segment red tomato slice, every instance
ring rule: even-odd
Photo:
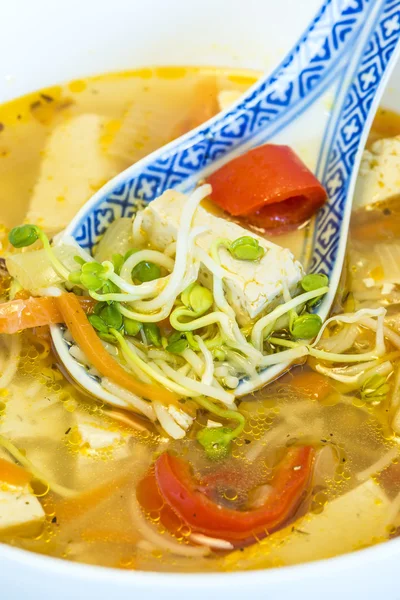
[[[327,200],[326,191],[314,175],[291,149],[287,146],[267,144],[254,149],[228,163],[210,175],[207,180],[212,186],[212,200],[231,215],[245,217],[250,224],[266,229],[286,229],[299,225],[311,217]]]
[[[241,511],[226,508],[217,504],[204,493],[201,484],[193,477],[189,464],[178,457],[165,453],[158,458],[155,464],[155,477],[159,491],[166,504],[193,530],[210,536],[234,541],[245,540],[252,536],[262,535],[274,531],[284,524],[294,513],[300,504],[310,479],[314,457],[314,449],[308,445],[304,447],[294,447],[288,450],[286,455],[277,468],[277,472],[271,483],[273,490],[262,507],[258,509]]]

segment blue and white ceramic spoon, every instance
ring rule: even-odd
[[[400,0],[325,0],[311,24],[275,71],[259,80],[235,105],[194,130],[141,160],[109,182],[82,208],[66,230],[83,247],[91,250],[114,219],[134,214],[134,201],[139,198],[149,203],[170,187],[188,192],[200,179],[237,155],[268,140],[292,146],[315,173],[328,191],[329,200],[316,217],[301,256],[305,270],[325,273],[330,278],[330,291],[318,309],[321,318],[326,319],[338,286],[345,251],[353,192],[361,156],[372,120],[399,52],[400,26]],[[52,326],[52,334],[54,345],[67,371],[87,391],[109,403],[122,405],[121,400],[108,392],[70,355],[60,327]],[[266,368],[260,375],[258,385],[267,383],[288,368],[288,363]],[[234,392],[239,396],[253,391],[253,384],[244,378]]]

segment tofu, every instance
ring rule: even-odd
[[[110,476],[115,472],[116,464],[129,456],[131,449],[129,443],[131,436],[121,429],[94,415],[90,415],[81,411],[75,411],[73,415],[75,423],[67,437],[72,446],[77,452],[74,462],[73,486],[80,489],[97,485],[106,477]]]
[[[130,436],[116,426],[111,425],[102,419],[79,411],[75,411],[74,416],[75,420],[75,424],[71,431],[70,435],[75,436],[77,432],[79,439],[79,448],[86,448],[88,454],[94,454],[104,450],[112,450],[122,446],[128,440]]]
[[[70,425],[71,414],[66,410],[56,394],[49,393],[45,386],[39,386],[31,395],[30,386],[23,384],[13,384],[9,389],[9,394],[5,401],[5,410],[0,418],[0,435],[10,436],[15,440],[26,438],[47,438],[54,441],[59,440]]]
[[[54,233],[64,229],[84,203],[108,180],[118,172],[113,158],[108,158],[101,148],[100,140],[106,120],[97,114],[83,114],[72,118],[56,127],[52,132],[47,140],[41,165],[39,177],[34,188],[26,218],[27,222],[37,224],[47,231]]]
[[[0,534],[16,534],[26,536],[38,535],[45,520],[45,513],[39,501],[28,486],[20,487],[7,486],[0,482]]]
[[[61,438],[70,423],[70,414],[64,407],[63,403],[58,399],[57,395],[49,393],[45,386],[39,387],[31,397],[29,394],[29,385],[10,385],[9,394],[5,401],[6,408],[0,418],[0,435],[11,436],[15,440],[23,438],[41,437],[56,440]]]
[[[310,513],[284,529],[268,537],[259,545],[245,549],[243,553],[235,552],[226,561],[237,568],[267,568],[323,559],[363,548],[375,542],[388,539],[391,510],[391,503],[382,488],[371,479],[369,479],[352,490],[326,504],[322,512],[316,514]]]
[[[283,288],[285,284],[292,294],[296,294],[298,283],[304,274],[301,264],[295,260],[290,250],[281,247],[249,231],[234,223],[210,213],[203,207],[199,205],[192,223],[193,227],[206,226],[210,230],[197,238],[195,243],[209,254],[212,243],[218,238],[226,238],[232,241],[243,236],[253,236],[265,250],[264,256],[258,262],[235,260],[227,250],[220,249],[221,265],[232,274],[233,278],[224,280],[225,291],[229,302],[235,311],[239,323],[243,325],[266,312],[282,301]],[[144,211],[142,227],[152,244],[162,250],[175,241],[186,196],[174,190],[167,190],[163,195],[149,204]],[[212,278],[203,265],[200,272],[200,279],[204,285],[211,286]]]
[[[371,150],[364,151],[357,180],[353,203],[353,209],[359,209],[380,202],[385,201],[400,193],[400,136],[379,140],[372,145]]]

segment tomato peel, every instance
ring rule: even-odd
[[[204,486],[193,477],[188,463],[178,457],[165,453],[158,458],[155,464],[155,476],[159,491],[166,504],[195,532],[232,541],[239,541],[269,533],[278,529],[295,513],[303,497],[310,479],[315,452],[311,446],[290,448],[284,458],[278,466],[276,474],[271,483],[273,490],[262,507],[254,510],[237,510],[226,508],[217,504],[204,493]]]

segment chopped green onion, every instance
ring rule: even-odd
[[[142,323],[133,319],[125,318],[124,319],[124,328],[126,335],[131,336],[133,337],[137,335],[142,328]]]
[[[123,258],[124,258],[124,262],[131,256],[139,251],[139,249],[131,248],[133,249],[128,250],[125,254]]]
[[[112,259],[112,265],[113,263],[115,273],[119,275],[122,267],[124,263],[124,257],[119,253],[115,254],[113,254]]]
[[[119,287],[111,281],[107,280],[108,281],[105,281],[101,291],[102,291],[103,294],[112,294],[119,293],[120,291]],[[108,301],[109,304],[112,301]]]
[[[329,282],[329,280],[327,276],[323,274],[308,274],[302,279],[300,283],[303,290],[307,292],[319,289],[319,288],[327,286]]]
[[[161,274],[161,271],[159,266],[151,262],[146,261],[142,261],[135,266],[132,270],[132,280],[137,280],[140,282],[148,282],[160,278]]]
[[[108,327],[102,319],[101,317],[95,314],[91,314],[93,315],[89,315],[88,319],[92,326],[99,332],[103,333],[108,334]]]
[[[232,436],[233,430],[225,427],[215,427],[211,428],[205,428],[199,431],[197,435],[197,440],[203,447],[208,458],[212,460],[219,460],[227,457],[231,448]]]
[[[8,236],[9,241],[14,247],[19,248],[27,247],[33,244],[39,239],[40,235],[40,231],[38,227],[34,225],[28,224],[16,227],[11,230]]]
[[[171,353],[176,354],[180,354],[183,352],[188,348],[189,344],[187,339],[185,338],[181,338],[171,342],[166,346],[166,350]]]
[[[231,243],[229,250],[232,256],[237,259],[242,260],[254,261],[260,259],[265,253],[264,248],[259,244],[258,240],[250,236],[244,236],[237,239]]]
[[[161,346],[161,336],[159,327],[154,323],[143,323],[143,329],[147,342],[152,345],[159,347]]]
[[[365,402],[373,404],[378,404],[384,400],[389,390],[389,385],[386,381],[386,377],[376,374],[366,380],[363,385],[361,391],[361,397]]]
[[[107,303],[105,302],[97,302],[95,305],[94,310],[94,314],[99,315],[105,306],[107,306]]]
[[[317,335],[320,330],[322,326],[322,321],[318,314],[310,314],[306,313],[296,318],[293,322],[290,329],[291,333],[295,339],[309,339],[313,338]]]
[[[117,343],[116,339],[114,335],[110,333],[106,333],[100,332],[98,334],[100,338],[104,341],[110,343],[115,344]]]
[[[102,288],[105,282],[106,276],[106,269],[100,263],[94,262],[88,262],[83,264],[81,269],[80,280],[82,285],[91,291],[97,291]]]
[[[241,434],[246,424],[246,419],[240,412],[227,409],[221,408],[213,402],[203,397],[196,397],[195,402],[209,412],[221,418],[237,421],[238,425],[235,429],[223,428],[210,428],[200,431],[197,435],[197,439],[204,448],[208,457],[215,460],[225,457],[229,453],[231,441]],[[212,431],[217,429],[223,433],[206,433],[206,431]]]
[[[78,296],[82,296],[83,294],[83,290],[80,288],[76,286],[74,286],[71,290],[71,292]]]
[[[116,303],[111,304],[106,306],[101,310],[100,317],[109,328],[113,328],[119,330],[122,326],[123,322],[123,318]]]
[[[75,255],[74,257],[74,261],[81,266],[85,264],[86,261],[80,256],[79,255]]]
[[[30,246],[39,239],[42,243],[45,251],[55,271],[66,281],[69,279],[70,271],[66,269],[59,259],[55,255],[48,239],[44,232],[38,227],[34,225],[21,225],[23,226],[16,227],[11,230],[8,237],[11,244],[15,247],[20,248]]]
[[[197,284],[195,283],[191,283],[181,294],[181,300],[184,305],[189,308],[190,308],[190,293],[195,285]]]
[[[72,272],[69,274],[68,281],[74,284],[78,284],[77,285],[81,284],[81,272],[79,271],[74,271],[76,272]]]
[[[214,348],[212,352],[214,359],[219,361],[222,362],[225,360],[226,356],[225,352],[219,348]]]

